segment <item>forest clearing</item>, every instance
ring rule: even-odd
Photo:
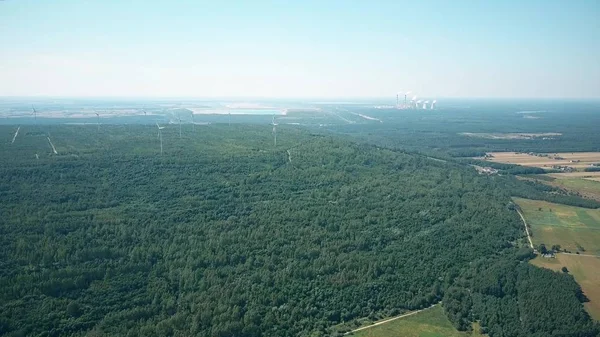
[[[411,316],[388,322],[377,326],[352,333],[350,336],[363,337],[390,337],[394,336],[413,337],[455,337],[484,336],[479,333],[479,324],[473,323],[473,331],[469,332],[461,332],[457,330],[447,318],[441,305],[436,305],[430,309],[419,312]]]

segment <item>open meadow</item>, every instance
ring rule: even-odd
[[[600,320],[600,258],[586,256],[582,256],[563,254],[557,254],[555,258],[548,258],[538,257],[530,262],[537,266],[547,268],[556,271],[560,271],[563,266],[567,268],[570,273],[580,285],[584,293],[590,301],[584,304],[585,308],[595,320]]]
[[[532,239],[535,246],[543,243],[549,248],[553,245],[558,244],[564,249],[574,252],[586,252],[586,254],[600,254],[600,210],[596,209],[590,209],[559,204],[536,200],[514,198],[515,202],[519,205],[526,220],[532,231]]]
[[[472,332],[458,332],[445,315],[444,310],[440,305],[436,305],[435,307],[405,318],[398,319],[384,324],[350,334],[351,336],[364,337],[390,337],[394,336],[413,337],[456,337],[481,336],[478,325],[474,324],[474,328]]]
[[[536,155],[527,153],[515,152],[488,152],[489,157],[484,160],[488,161],[507,164],[515,164],[524,166],[535,167],[546,169],[550,169],[554,166],[568,166],[573,168],[582,170],[592,164],[600,163],[600,152],[584,152],[562,153],[541,153]]]

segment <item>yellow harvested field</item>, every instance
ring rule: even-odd
[[[482,158],[485,160],[499,163],[512,164],[550,169],[554,166],[568,166],[573,168],[582,169],[588,167],[594,163],[600,163],[600,152],[585,152],[563,153],[557,153],[535,154],[511,152],[490,152],[488,158]],[[589,174],[594,172],[580,172],[583,173]]]
[[[562,135],[561,133],[476,133],[464,132],[458,134],[469,137],[481,138],[490,139],[525,139],[548,138],[552,139]],[[524,118],[531,118],[535,119],[540,117],[528,116],[524,116]]]
[[[596,180],[600,179],[600,172],[566,172],[564,173],[551,173],[547,175],[559,179],[563,178],[582,178],[592,180]]]
[[[560,254],[556,254],[556,258],[548,258],[538,257],[530,262],[537,266],[547,268],[556,271],[560,271],[563,266],[567,268],[581,287],[585,295],[591,301],[584,304],[586,309],[595,320],[600,320],[600,258],[596,257]]]

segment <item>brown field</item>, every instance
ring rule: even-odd
[[[538,156],[525,153],[507,152],[490,152],[492,153],[487,153],[493,157],[484,160],[500,163],[511,164],[518,164],[518,165],[551,169],[553,165],[568,166],[578,169],[582,169],[588,167],[593,163],[600,163],[600,152],[586,152],[564,153],[556,153],[542,154],[548,156]],[[582,173],[593,175],[600,172],[579,172]],[[556,159],[557,156],[563,159]]]
[[[551,173],[547,175],[556,178],[582,178],[592,180],[596,180],[600,179],[600,172],[567,172],[563,173]]]
[[[548,138],[552,138],[557,137],[563,135],[560,133],[474,133],[464,132],[459,135],[470,137],[490,139],[530,139],[541,138],[545,137]],[[524,118],[538,118],[540,117],[529,116],[531,117],[524,116]]]
[[[530,262],[537,266],[547,268],[552,270],[559,271],[564,265],[569,271],[581,287],[584,293],[590,301],[584,304],[586,309],[595,320],[600,320],[600,258],[595,257],[571,255],[561,254],[557,254],[555,259],[549,258],[538,257]]]

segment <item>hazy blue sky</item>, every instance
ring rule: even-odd
[[[440,97],[600,97],[600,1],[535,0],[499,1],[487,0],[421,1],[218,1],[6,0],[0,2],[0,96],[43,95],[78,96],[182,96],[205,97],[231,96],[262,97],[373,97],[394,96],[398,90],[414,90],[419,96]]]

